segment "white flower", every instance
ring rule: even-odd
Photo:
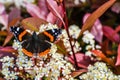
[[[8,75],[10,72],[8,68],[3,68],[1,72],[3,73],[1,74]]]
[[[85,31],[83,34],[82,41],[83,39],[83,42],[87,44],[86,49],[87,50],[94,50],[95,48],[95,42],[94,37],[89,31]]]
[[[14,67],[14,61],[13,63],[14,58],[12,57],[6,56],[1,59],[0,60],[2,62],[2,66],[3,70],[5,68],[11,67]]]
[[[30,60],[25,63],[27,64],[23,66],[27,69],[31,69],[33,65],[34,65],[32,60]]]
[[[88,66],[88,72],[84,74],[83,73],[80,77],[80,79],[85,80],[119,80],[120,79],[119,76],[118,76],[114,74],[113,73],[107,66],[105,63],[101,62],[96,62],[93,66],[91,65]]]
[[[11,71],[7,68],[3,68],[5,69],[1,69],[3,70],[1,71],[4,76],[5,74],[5,77],[4,78],[12,80],[12,79],[16,79],[17,77],[15,72]]]
[[[54,55],[55,54],[57,50],[57,46],[51,43],[51,45],[52,45],[50,50],[50,54]]]
[[[92,46],[91,45],[87,45],[86,48],[86,50],[91,50],[92,48]]]
[[[20,68],[24,67],[25,65],[26,67],[26,63],[27,63],[24,57],[21,56],[20,58],[18,57],[16,61],[17,66]]]
[[[3,57],[4,58],[0,60],[3,62],[12,62],[14,58],[12,57],[7,56]]]
[[[17,74],[15,72],[11,71],[10,75],[9,73],[10,79],[17,79],[17,75],[16,77]]]
[[[90,56],[91,58],[92,52],[90,51],[86,51],[85,54],[86,56]]]
[[[39,29],[40,27],[39,32],[43,32],[43,31],[52,29],[57,28],[59,27],[56,25],[54,25],[50,23],[46,24],[44,24],[40,25]]]
[[[73,48],[75,53],[81,50],[80,44],[76,41],[74,41],[76,42],[72,41],[72,45],[74,45]]]
[[[17,50],[18,49],[22,49],[21,43],[16,40],[15,39],[12,47]]]
[[[94,37],[90,32],[86,31],[83,33],[83,38],[82,39],[85,43],[89,44],[87,43],[92,43],[90,44],[94,43],[94,39],[93,41]]]
[[[67,69],[62,70],[62,74],[65,76],[71,73],[71,71],[70,70],[66,68]]]
[[[59,60],[63,58],[63,55],[58,53],[56,53],[52,55],[52,58],[56,59],[54,60]]]
[[[43,74],[47,77],[49,73],[49,69],[47,69],[46,67],[41,69]]]
[[[66,62],[66,67],[67,67],[72,70],[76,70],[75,69],[71,63]]]
[[[73,38],[77,39],[79,35],[81,30],[80,29],[77,25],[71,25],[69,28],[69,32],[72,37]]]
[[[63,29],[62,32],[63,40],[65,37],[65,40],[68,40],[69,39],[67,33],[65,29]]]
[[[53,70],[51,75],[50,73],[52,80],[58,80],[58,78],[60,75],[60,71],[56,70]]]
[[[101,49],[101,46],[99,45],[94,46],[97,48],[95,49]]]
[[[2,68],[9,67],[14,67],[14,63],[12,62],[4,62],[6,63],[2,63]]]

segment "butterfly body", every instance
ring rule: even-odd
[[[16,39],[20,42],[21,42],[22,48],[22,52],[26,55],[30,57],[33,57],[34,55],[37,56],[43,56],[49,53],[51,46],[50,42],[54,42],[57,38],[58,36],[61,32],[61,30],[56,28],[57,29],[47,30],[41,33],[37,34],[38,33],[34,31],[33,33],[26,32],[28,31],[22,28],[13,26],[12,28],[11,26],[11,33],[12,31]]]

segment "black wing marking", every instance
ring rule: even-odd
[[[39,53],[43,52],[47,49],[50,49],[51,45],[51,44],[46,41],[44,37],[44,35],[40,36],[37,35],[35,31],[32,36],[28,39],[24,41],[23,40],[22,47],[24,48],[30,52],[35,53]]]

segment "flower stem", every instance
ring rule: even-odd
[[[64,18],[65,24],[63,24],[66,30],[67,34],[69,38],[69,42],[71,47],[71,50],[73,54],[75,66],[76,69],[78,69],[78,66],[77,61],[73,47],[70,34],[69,35],[68,24],[68,19],[66,15],[65,2],[65,0],[63,0],[63,6],[64,14]]]

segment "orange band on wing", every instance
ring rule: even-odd
[[[49,49],[45,50],[45,51],[38,54],[41,58],[42,57],[49,53],[50,51],[50,49]]]
[[[50,34],[48,32],[44,31],[43,33],[50,38],[50,41],[53,42],[54,41],[54,37]]]
[[[30,57],[34,56],[33,55],[32,53],[23,48],[22,47],[22,52],[26,55]]]
[[[19,41],[22,41],[22,37],[28,32],[25,30],[19,35],[19,38],[18,36]]]

